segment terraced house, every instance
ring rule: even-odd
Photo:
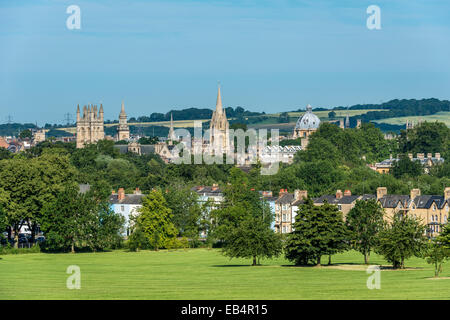
[[[448,221],[450,202],[450,187],[446,187],[442,195],[421,195],[421,189],[412,189],[409,195],[388,195],[386,187],[379,187],[377,190],[377,200],[385,210],[386,215],[386,219],[391,219],[395,215],[408,215],[420,219],[423,223],[427,225],[427,236],[434,237],[438,235],[441,231],[442,225],[446,224]]]
[[[348,213],[355,205],[358,200],[365,200],[376,199],[384,210],[386,220],[390,220],[396,215],[409,215],[420,220],[427,225],[427,236],[431,238],[436,236],[441,232],[442,226],[448,222],[450,203],[450,187],[446,187],[442,195],[421,195],[420,189],[412,189],[409,195],[391,195],[387,193],[387,188],[383,187],[379,187],[376,194],[352,195],[350,190],[341,191],[337,190],[335,195],[323,195],[317,198],[312,199],[314,204],[319,206],[324,204],[325,202],[336,205],[343,214],[344,220]],[[281,189],[278,198],[275,202],[275,231],[279,233],[289,233],[293,231],[293,226],[299,207],[307,197],[307,190],[295,190],[294,193],[290,193],[285,189]]]

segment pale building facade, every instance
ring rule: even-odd
[[[377,190],[377,200],[385,211],[385,217],[389,222],[396,215],[404,216],[405,214],[418,219],[427,226],[426,232],[428,237],[436,237],[442,230],[442,226],[448,223],[450,203],[450,187],[446,187],[442,195],[421,195],[421,189],[412,189],[409,195],[388,195],[386,187],[379,187]]]
[[[210,124],[210,145],[209,145],[211,153],[219,154],[228,153],[231,149],[230,145],[229,130],[229,123],[226,116],[226,113],[222,105],[221,92],[220,85],[218,89],[216,108],[213,112],[212,117]]]
[[[76,142],[76,148],[83,148],[86,144],[94,143],[105,138],[104,131],[104,114],[103,107],[101,104],[98,112],[97,105],[92,105],[84,106],[83,111],[82,117],[80,113],[80,108],[78,104],[77,111],[77,126],[76,133],[77,137]]]
[[[117,141],[121,141],[123,140],[128,141],[130,138],[130,132],[129,127],[127,123],[127,116],[125,112],[124,102],[122,102],[121,111],[119,115],[119,124],[117,130]]]

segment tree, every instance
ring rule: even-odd
[[[423,168],[420,162],[418,161],[413,161],[406,155],[402,155],[398,161],[395,161],[391,169],[392,174],[397,178],[401,178],[402,176],[407,175],[411,177],[416,177],[422,174],[423,170]]]
[[[426,228],[419,220],[406,215],[395,215],[392,221],[386,225],[379,235],[379,242],[375,251],[384,256],[385,259],[391,263],[395,269],[399,268],[403,269],[405,266],[405,260],[413,256],[421,257],[426,247],[426,238],[424,235]]]
[[[280,113],[278,120],[279,123],[289,123],[290,119],[289,113],[287,112],[284,112]]]
[[[142,207],[139,210],[139,214],[136,220],[138,229],[139,227],[147,238],[151,246],[156,250],[167,245],[166,243],[177,236],[177,230],[172,221],[172,210],[168,208],[167,203],[160,190],[152,190],[149,195],[143,199]]]
[[[330,119],[334,119],[336,116],[336,112],[332,111],[328,113],[328,118]]]
[[[233,168],[230,172],[230,176],[231,184],[226,187],[224,192],[225,198],[220,207],[212,213],[214,224],[213,235],[222,242],[222,253],[231,258],[251,258],[253,267],[257,264],[257,260],[261,258],[270,258],[281,255],[281,239],[270,227],[273,220],[273,215],[265,201],[260,199],[259,193],[250,187],[246,175],[239,168]]]
[[[31,139],[32,137],[32,135],[31,130],[27,129],[22,131],[21,131],[19,135],[20,139],[24,139],[28,138]]]
[[[346,219],[346,223],[350,232],[352,243],[354,248],[364,255],[364,263],[368,265],[371,251],[376,247],[378,234],[383,228],[384,222],[383,217],[384,213],[378,202],[375,200],[371,199],[366,201],[362,200],[358,200],[354,206],[347,215]]]
[[[315,206],[311,199],[307,199],[305,203],[300,206],[298,210],[292,232],[288,236],[285,249],[286,258],[298,265],[314,263],[320,267],[322,255],[330,255],[342,250],[345,248],[345,240],[347,236],[343,220],[342,213],[337,210],[336,206],[327,204],[320,206]]]
[[[45,248],[52,251],[66,250],[70,249],[71,253],[75,253],[75,246],[83,244],[92,231],[90,226],[95,224],[96,205],[94,200],[86,194],[81,194],[77,185],[71,184],[67,184],[62,192],[60,192],[54,201],[50,202],[44,206],[40,226],[46,236]]]
[[[172,220],[175,226],[178,230],[178,235],[187,237],[193,240],[199,239],[200,227],[201,209],[198,203],[198,199],[197,193],[191,190],[188,186],[184,186],[177,183],[169,186],[164,196],[167,202],[167,206],[172,210]]]
[[[336,206],[330,205],[326,203],[321,206],[315,206],[311,199],[307,199],[305,203],[300,206],[298,210],[292,232],[288,235],[285,250],[286,258],[297,265],[314,263],[320,265],[322,255],[330,255],[342,250],[345,248],[346,231],[343,223],[342,213],[337,210]]]
[[[438,239],[433,239],[428,245],[426,253],[424,255],[428,264],[433,264],[435,272],[435,278],[439,276],[443,269],[442,266],[445,260],[449,258],[450,254],[450,250],[443,245]]]
[[[19,231],[24,224],[27,224],[31,231],[32,241],[34,244],[34,236],[41,216],[41,212],[44,205],[54,200],[55,196],[64,188],[63,184],[73,182],[75,175],[75,168],[70,165],[69,159],[67,154],[63,154],[59,149],[44,151],[41,156],[28,159],[23,153],[11,159],[0,161],[0,187],[9,194],[9,200],[5,205],[8,223],[14,230],[16,245],[17,247]]]

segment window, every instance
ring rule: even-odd
[[[447,215],[444,215],[444,223],[445,223],[449,222],[447,220]]]
[[[125,210],[124,205],[121,206],[121,211],[124,212]]]
[[[285,232],[286,234],[286,226],[283,226],[283,230],[282,228],[284,234]]]
[[[342,209],[342,208],[341,204],[338,204],[338,210],[341,211]]]
[[[286,220],[286,214],[283,214],[282,217],[282,221],[285,222]]]

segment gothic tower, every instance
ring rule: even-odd
[[[124,109],[124,102],[122,102],[121,113],[120,111],[119,118],[119,124],[117,130],[117,141],[125,140],[129,140],[130,136],[130,133],[129,128],[127,122],[127,116]]]
[[[91,143],[95,143],[100,140],[104,140],[104,113],[102,104],[101,103],[99,112],[97,112],[97,105],[92,105],[84,106],[83,111],[83,116],[81,116],[79,104],[77,107],[77,114],[76,147],[79,148],[83,148],[87,144]]]
[[[218,87],[217,101],[216,104],[216,109],[213,113],[212,118],[210,124],[210,146],[212,150],[216,150],[220,153],[226,153],[230,150],[229,133],[229,123],[228,123],[225,111],[222,105],[220,85]]]

